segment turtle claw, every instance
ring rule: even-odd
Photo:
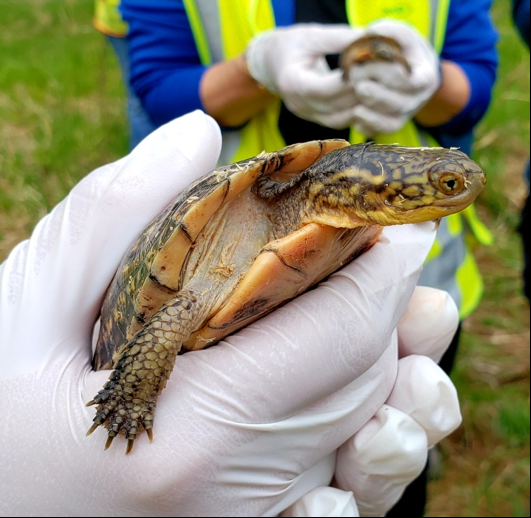
[[[153,365],[159,368],[155,361],[147,359],[138,341],[141,341],[142,335],[138,336],[129,346],[125,348],[115,365],[115,369],[104,386],[86,406],[97,405],[96,415],[90,434],[100,425],[108,430],[108,437],[105,449],[107,450],[116,436],[122,434],[128,441],[126,455],[131,452],[135,438],[145,430],[152,430],[160,380],[156,378]],[[148,435],[152,441],[152,433],[148,431]]]
[[[155,402],[146,402],[139,398],[132,397],[114,382],[110,381],[87,406],[98,405],[94,422],[86,435],[90,435],[100,426],[107,429],[108,435],[105,450],[109,449],[115,437],[121,434],[128,440],[126,454],[131,453],[136,436],[145,430],[150,440],[153,441],[153,425],[155,406]]]
[[[125,454],[127,455],[130,454],[133,448],[136,437],[131,437],[133,438],[128,438],[128,442]]]
[[[86,436],[90,436],[100,425],[101,424],[95,423],[94,423],[88,431],[87,430]]]
[[[116,436],[117,435],[109,435],[107,440],[106,443],[104,450],[107,451],[110,447],[112,443]]]

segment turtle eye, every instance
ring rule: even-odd
[[[462,175],[454,173],[445,172],[443,173],[435,173],[431,175],[431,181],[434,186],[441,192],[448,195],[453,195],[458,194],[463,191],[465,187],[465,183]]]

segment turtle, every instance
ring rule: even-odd
[[[353,66],[359,66],[368,63],[379,61],[401,64],[409,76],[412,71],[411,66],[405,58],[403,48],[395,39],[384,36],[372,34],[368,34],[356,40],[350,45],[344,49],[340,56],[340,66],[343,71],[343,77],[345,81],[348,81],[349,72]]]
[[[459,150],[439,148],[409,148],[369,143],[352,145],[342,139],[297,144],[214,170],[192,184],[145,229],[126,254],[107,293],[101,312],[101,327],[93,361],[95,370],[114,368],[109,380],[88,405],[97,405],[96,417],[88,435],[101,425],[108,429],[107,449],[117,435],[124,434],[127,440],[126,453],[131,452],[136,436],[145,430],[151,440],[157,398],[165,386],[179,354],[209,347],[311,288],[340,268],[371,248],[377,241],[384,226],[435,220],[460,211],[472,203],[485,185],[486,177],[480,166]]]

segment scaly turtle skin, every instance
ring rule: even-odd
[[[94,369],[114,368],[109,381],[90,404],[98,405],[91,433],[101,424],[108,429],[107,448],[118,433],[126,435],[129,452],[137,435],[145,429],[151,439],[156,402],[172,371],[178,354],[212,345],[300,294],[367,250],[376,242],[383,226],[432,220],[460,211],[469,205],[484,187],[485,177],[481,169],[461,151],[430,148],[407,148],[369,144],[350,146],[346,141],[309,141],[213,171],[194,183],[145,230],[126,255],[106,296],[101,315],[102,324],[94,359]]]

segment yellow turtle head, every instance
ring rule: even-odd
[[[482,169],[464,153],[456,149],[432,148],[408,148],[397,146],[366,144],[346,147],[328,154],[314,166],[319,172],[311,198],[318,211],[330,215],[324,219],[320,217],[321,222],[337,226],[357,226],[365,224],[394,225],[435,220],[461,211],[470,205],[484,188],[486,177]],[[350,218],[350,225],[344,218]]]

